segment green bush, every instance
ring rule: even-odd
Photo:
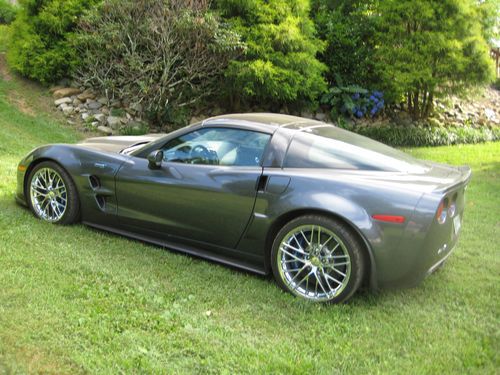
[[[0,23],[0,52],[6,52],[10,37],[10,26],[8,25],[1,25]]]
[[[98,0],[22,0],[21,8],[15,21],[11,24],[12,32],[7,58],[10,66],[23,75],[43,83],[50,83],[58,81],[62,78],[71,76],[81,61],[73,45],[74,31],[80,16],[84,11],[100,1]]]
[[[253,105],[275,110],[285,106],[297,109],[315,102],[319,95],[326,87],[322,73],[327,69],[316,57],[317,53],[323,49],[323,43],[315,37],[315,27],[309,16],[309,0],[216,0],[215,6],[247,45],[246,53],[238,59],[232,61],[225,73],[226,85],[232,109],[238,110],[241,104],[247,108]]]
[[[13,22],[16,17],[17,9],[16,7],[7,0],[0,0],[0,24],[9,24]]]
[[[334,86],[341,85],[338,78],[346,84],[364,87],[376,87],[377,77],[373,74],[375,62],[373,58],[376,42],[375,36],[377,15],[373,11],[375,4],[373,0],[363,0],[359,1],[347,0],[312,0],[312,10],[311,15],[315,23],[319,38],[326,42],[326,49],[318,55],[320,59],[328,68],[325,74],[328,84]]]
[[[158,124],[167,122],[182,126],[186,119],[187,108],[199,103],[200,99],[208,96],[218,89],[216,85],[229,61],[239,53],[242,47],[238,35],[224,27],[202,2],[192,2],[185,0],[150,0],[146,1],[124,0],[107,0],[83,19],[78,39],[79,53],[83,63],[77,74],[84,85],[99,90],[111,98],[116,97],[128,104],[140,104],[151,120]]]
[[[360,118],[367,116],[374,117],[380,114],[384,109],[385,102],[383,97],[383,93],[378,91],[370,91],[357,85],[344,85],[340,76],[337,76],[336,81],[338,85],[330,88],[321,98],[321,104],[330,107],[330,117],[337,120],[341,115]]]
[[[409,126],[392,126],[388,125],[376,126],[360,126],[344,125],[343,128],[395,147],[441,146],[445,145],[466,144],[472,144],[493,141],[500,141],[500,127],[489,128],[457,127],[431,127]]]

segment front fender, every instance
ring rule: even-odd
[[[109,215],[116,215],[117,204],[115,194],[115,186],[114,177],[122,164],[127,160],[127,156],[95,150],[76,145],[57,144],[39,147],[30,152],[18,165],[16,201],[27,205],[26,188],[26,178],[34,167],[42,161],[52,161],[57,163],[68,172],[76,186],[80,201],[82,220],[100,223],[109,221]],[[89,179],[90,176],[95,176],[99,182],[99,186],[92,186]],[[98,204],[97,196],[102,196],[106,204]]]

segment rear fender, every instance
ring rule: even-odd
[[[257,198],[251,223],[239,244],[238,250],[253,252],[262,257],[264,269],[269,270],[269,258],[270,250],[274,237],[281,227],[294,218],[301,215],[312,213],[318,213],[335,218],[344,222],[352,228],[364,242],[371,268],[370,281],[371,286],[375,288],[377,284],[377,275],[378,263],[397,251],[406,226],[411,219],[415,208],[422,194],[410,192],[401,193],[367,184],[354,185],[350,182],[319,180],[315,181],[303,176],[292,176],[291,181],[286,191],[280,194],[274,194],[268,191],[258,191]],[[380,222],[371,217],[375,214],[392,214],[405,216],[407,220],[403,224]],[[285,175],[284,171],[278,174]]]

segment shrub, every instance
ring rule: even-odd
[[[362,87],[374,87],[378,83],[377,78],[374,74],[374,62],[373,58],[376,42],[375,36],[376,28],[376,18],[373,11],[376,3],[372,0],[312,0],[312,10],[311,15],[315,23],[319,38],[327,43],[325,50],[319,54],[319,58],[328,68],[325,75],[329,85],[341,85],[337,80],[338,76],[342,81],[351,85],[358,85]]]
[[[70,76],[81,61],[72,42],[76,25],[82,12],[100,0],[22,0],[21,8],[16,19],[12,24],[12,34],[7,57],[10,66],[23,75],[43,83],[51,83]]]
[[[241,50],[242,46],[237,35],[223,27],[216,16],[209,11],[204,3],[185,0],[151,0],[147,1],[119,0],[106,0],[99,8],[89,13],[81,23],[81,31],[78,38],[79,50],[83,63],[79,71],[79,76],[84,85],[93,87],[106,93],[108,97],[118,97],[128,104],[139,103],[154,121],[161,122],[174,118],[187,107],[191,106],[217,89],[214,83],[226,67],[230,59],[236,56]]]
[[[385,103],[382,92],[378,91],[368,91],[368,90],[356,85],[350,85],[346,86],[342,84],[342,79],[338,75],[336,81],[341,83],[340,85],[329,89],[321,98],[321,103],[330,107],[331,107],[331,118],[338,118],[341,114],[353,117],[361,118],[366,116],[375,117],[383,111]]]
[[[495,127],[491,129],[485,127],[481,128],[465,127],[432,127],[410,126],[392,126],[388,125],[374,126],[361,126],[343,125],[342,127],[354,132],[395,147],[439,146],[445,145],[468,144],[479,143],[493,141],[500,141],[500,127]]]
[[[326,87],[322,73],[327,69],[316,57],[317,52],[322,50],[324,44],[315,37],[315,27],[309,16],[309,0],[277,0],[273,1],[259,0],[219,0],[214,2],[215,6],[247,45],[246,53],[238,59],[232,61],[225,73],[226,83],[231,106],[237,110],[241,103],[246,107],[256,105],[276,110],[287,105],[297,108],[308,105],[316,100]]]
[[[7,0],[0,0],[0,24],[9,24],[14,21],[17,12],[17,8]]]

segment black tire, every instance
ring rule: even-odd
[[[289,222],[278,232],[272,245],[271,258],[271,266],[275,280],[282,289],[295,295],[316,302],[339,303],[347,301],[357,290],[361,285],[366,265],[363,254],[364,246],[357,235],[344,223],[324,216],[316,215],[304,215]],[[309,290],[310,275],[304,283],[292,287],[295,278],[300,279],[306,274],[315,275],[313,281],[316,290],[319,284],[325,292],[323,297],[309,295],[317,292]],[[335,284],[330,276],[338,273],[332,269],[337,267],[345,276],[337,275],[343,279],[342,286]],[[292,275],[289,271],[287,263],[291,263],[304,270]],[[342,252],[334,253],[338,250],[327,249],[331,244],[330,236],[338,244]],[[300,229],[309,227],[313,228],[304,235],[297,237]],[[305,257],[302,261],[297,261],[288,252],[300,257]],[[333,288],[328,288],[330,284],[339,286],[335,293]],[[318,226],[323,232],[317,229],[317,244],[313,239]],[[307,251],[298,253],[299,247]],[[291,250],[291,243],[298,250]],[[342,265],[342,259],[346,260],[347,265]],[[321,242],[330,242],[327,247]],[[306,238],[313,234],[308,243]],[[334,263],[341,266],[333,267]],[[284,240],[287,245],[281,245]],[[280,248],[288,250],[283,252]],[[304,247],[300,245],[302,240]],[[304,246],[310,243],[307,248]],[[313,258],[310,254],[315,254]],[[325,284],[329,284],[324,289]]]
[[[36,165],[30,172],[26,181],[26,198],[29,206],[34,216],[42,220],[61,225],[69,225],[78,222],[80,218],[80,206],[78,194],[76,187],[70,175],[66,171],[66,170],[56,163],[51,161],[45,161]],[[32,196],[32,182],[37,173],[38,172],[46,169],[54,171],[61,179],[65,188],[65,192],[66,206],[61,216],[54,220],[49,220],[41,215],[34,206],[35,199]]]

